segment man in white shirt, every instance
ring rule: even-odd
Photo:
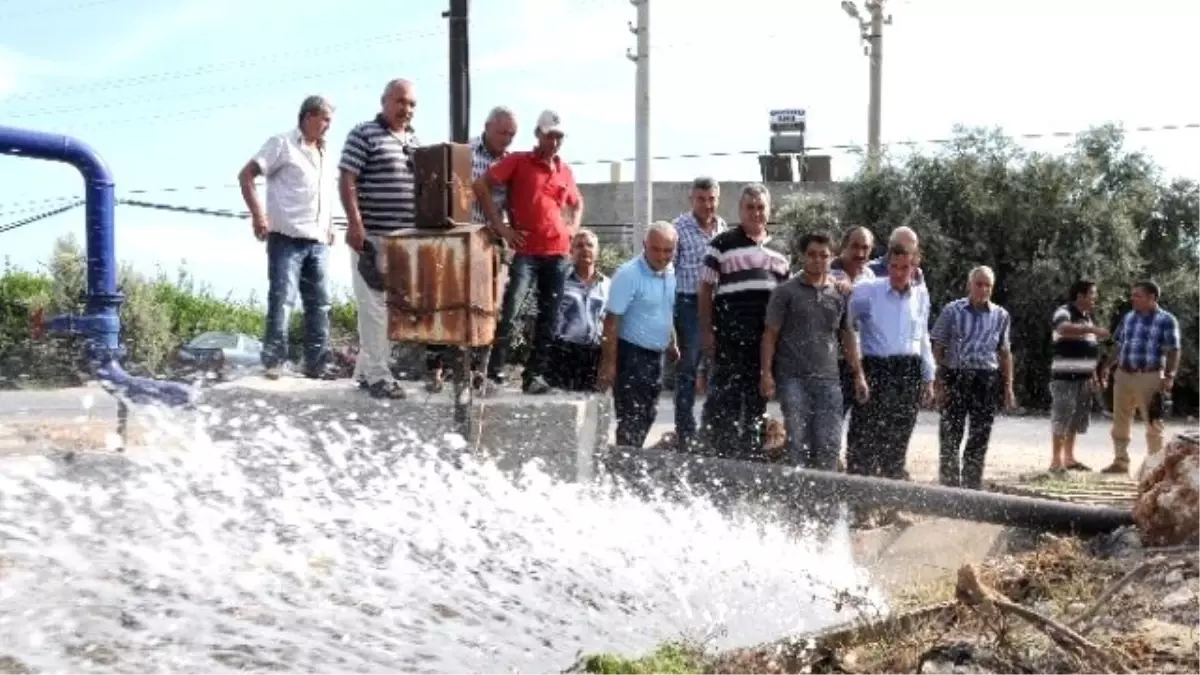
[[[327,158],[325,135],[329,128],[334,107],[321,96],[309,96],[301,104],[296,128],[270,138],[239,172],[238,180],[245,203],[251,214],[254,235],[267,244],[269,291],[262,359],[268,378],[277,379],[287,358],[288,309],[298,290],[302,302],[304,318],[304,372],[307,377],[327,379],[333,376],[329,368],[329,316],[330,300],[326,278],[329,246],[333,244],[332,211],[336,198],[336,162]],[[267,205],[265,213],[254,182],[260,175],[266,177]]]

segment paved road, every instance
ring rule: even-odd
[[[115,419],[116,401],[97,386],[68,389],[0,392],[0,426],[36,421],[49,422],[61,420],[64,425],[71,421]],[[996,424],[988,460],[988,478],[997,479],[1044,469],[1049,463],[1049,424],[1045,417],[1000,417]],[[935,475],[937,463],[937,415],[922,411],[910,448],[909,470],[915,478],[929,480]],[[1079,439],[1077,454],[1079,460],[1097,469],[1111,461],[1110,422],[1102,417],[1094,417],[1090,432]],[[661,399],[658,415],[648,442],[656,442],[662,434],[673,429],[674,409],[670,393]],[[1134,467],[1140,462],[1144,449],[1140,428],[1135,428]],[[778,405],[772,404],[769,409],[771,415],[780,416]],[[697,406],[699,412],[702,397]]]

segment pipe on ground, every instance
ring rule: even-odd
[[[693,491],[729,498],[761,496],[803,508],[816,503],[843,503],[862,508],[892,508],[925,515],[990,523],[1042,531],[1088,535],[1104,533],[1133,524],[1132,513],[1127,510],[915,483],[911,482],[801,469],[771,464],[705,457],[655,449],[614,448],[601,455],[600,463],[609,475],[636,484],[648,484],[669,488],[686,485]]]
[[[50,332],[79,334],[85,336],[87,355],[97,377],[108,386],[139,402],[159,402],[171,405],[185,405],[195,400],[192,388],[184,384],[131,376],[117,362],[121,355],[119,310],[123,297],[118,287],[118,264],[115,253],[115,190],[112,173],[97,152],[80,140],[63,135],[0,126],[0,154],[66,163],[77,169],[84,179],[87,270],[87,296],[85,312],[82,316],[64,316],[51,318],[47,326]]]

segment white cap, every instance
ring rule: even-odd
[[[545,110],[539,115],[537,123],[537,129],[543,134],[554,133],[563,134],[565,133],[562,126],[560,116],[555,111],[549,110]]]

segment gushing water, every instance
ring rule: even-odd
[[[638,499],[603,486],[556,483],[530,465],[517,483],[490,464],[467,456],[460,436],[428,444],[402,431],[386,438],[350,420],[302,430],[295,419],[265,411],[235,417],[216,410],[194,425],[163,419],[149,443],[124,455],[82,455],[70,463],[39,455],[0,459],[0,653],[35,670],[83,672],[140,672],[266,670],[341,672],[554,672],[571,663],[580,651],[642,652],[665,640],[721,635],[718,645],[743,645],[813,629],[840,619],[831,602],[836,590],[864,588],[865,578],[853,562],[844,530],[818,547],[774,523],[732,518],[706,503]],[[205,431],[240,429],[234,441],[213,441]]]

